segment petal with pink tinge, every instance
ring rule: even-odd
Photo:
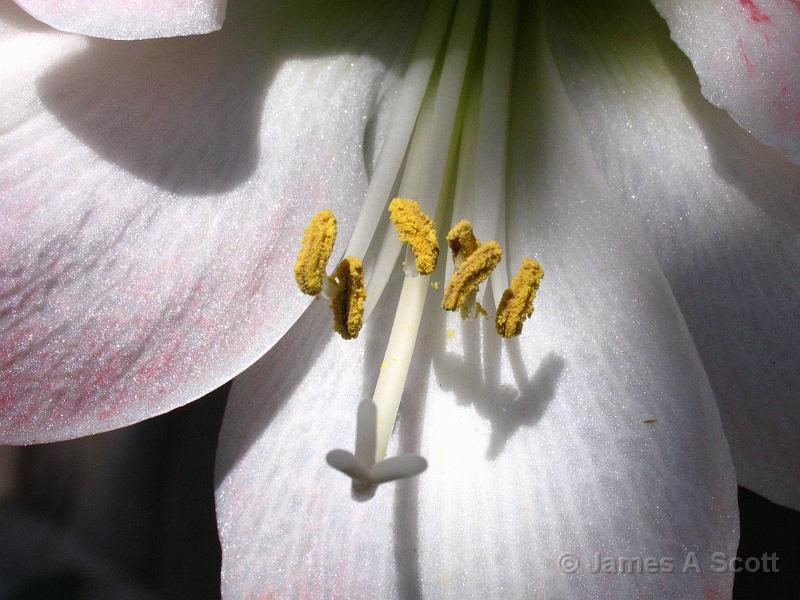
[[[717,2],[702,0],[653,0],[654,5],[667,21],[673,39],[691,60],[700,80],[703,96],[728,112],[738,123],[762,142],[779,148],[794,162],[800,164],[800,29],[800,0],[728,0]]]
[[[0,365],[0,439],[7,443],[33,443],[79,436],[119,427],[167,411],[209,392],[247,367],[267,350],[308,306],[309,299],[298,292],[291,272],[304,227],[314,211],[332,207],[340,220],[336,253],[344,250],[363,200],[374,157],[385,136],[387,120],[419,16],[414,4],[332,6],[327,2],[293,3],[282,8],[256,1],[232,5],[225,28],[207,36],[126,42],[90,39],[39,28],[12,12],[6,12],[0,31]]]

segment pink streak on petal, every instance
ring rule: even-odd
[[[739,0],[739,4],[746,10],[749,20],[754,23],[767,23],[771,22],[771,18],[762,11],[755,2],[754,0]]]
[[[748,74],[752,74],[754,70],[754,65],[752,61],[745,50],[743,41],[740,37],[737,40],[737,47],[739,50],[740,56],[744,64]]]

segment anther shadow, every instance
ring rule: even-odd
[[[453,391],[460,404],[473,407],[477,414],[491,423],[491,435],[485,456],[490,460],[494,460],[500,455],[509,439],[521,428],[534,426],[541,418],[555,395],[558,382],[565,368],[565,361],[561,356],[548,352],[532,376],[523,359],[519,339],[503,340],[498,336],[490,319],[482,318],[462,322],[463,355],[445,351],[445,335],[438,336],[437,349],[434,353],[433,364],[438,382],[443,389]],[[501,384],[500,376],[503,352],[507,355],[514,377],[514,385]]]
[[[223,29],[211,34],[178,38],[131,41],[89,40],[87,49],[70,56],[40,77],[36,86],[43,104],[75,136],[103,157],[136,176],[155,184],[166,191],[188,195],[205,195],[232,190],[255,171],[263,144],[259,134],[264,102],[279,68],[289,60],[351,53],[355,55],[370,53],[385,63],[393,58],[385,43],[374,44],[388,20],[407,22],[397,18],[399,11],[409,9],[353,0],[337,3],[335,9],[320,0],[305,0],[289,3],[244,0],[230,3]],[[368,120],[363,131],[365,154],[374,152],[376,127]],[[378,103],[380,90],[376,86],[373,98]],[[365,163],[371,167],[371,156],[365,156]],[[309,18],[316,13],[330,18]],[[404,37],[413,38],[413,30]]]
[[[486,454],[490,461],[499,456],[508,440],[522,427],[530,427],[536,424],[555,395],[556,387],[565,367],[563,358],[553,353],[547,354],[532,377],[524,363],[518,339],[502,342],[494,330],[493,323],[487,319],[462,322],[465,343],[463,355],[446,352],[445,314],[428,305],[425,319],[417,344],[397,426],[401,452],[417,453],[420,448],[428,387],[434,374],[439,387],[455,392],[459,404],[474,407],[477,413],[491,423],[492,433]],[[419,477],[396,482],[394,514],[394,554],[400,598],[412,600],[423,598],[419,565]],[[501,346],[504,342],[517,386],[500,384],[498,375],[502,361]],[[435,298],[429,297],[428,304],[439,305]],[[484,343],[481,347],[481,323]]]

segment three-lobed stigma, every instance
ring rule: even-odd
[[[400,240],[410,246],[415,256],[416,270],[423,275],[429,275],[435,270],[440,250],[434,223],[422,210],[419,204],[414,200],[403,198],[394,198],[389,205],[390,219],[394,224]]]

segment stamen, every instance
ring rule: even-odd
[[[505,291],[500,302],[496,316],[496,329],[499,335],[508,338],[519,335],[522,331],[524,321],[533,314],[533,302],[544,274],[543,268],[535,259],[525,258],[519,270],[512,280],[510,288]]]
[[[331,299],[331,306],[334,318],[334,329],[345,339],[352,339],[358,336],[363,323],[364,302],[366,298],[366,292],[362,262],[357,257],[349,256],[341,261],[332,275],[328,279],[334,292]]]
[[[502,256],[502,249],[496,241],[492,240],[482,245],[464,261],[454,274],[446,290],[442,304],[445,310],[453,311],[457,309],[464,303],[468,296],[477,292],[479,284],[488,278],[494,268],[500,263]]]
[[[397,195],[417,199],[425,212],[432,215],[436,213],[439,206],[454,133],[456,128],[470,53],[477,31],[483,4],[480,0],[439,0],[454,8],[452,18],[448,20],[448,36],[443,61],[436,59],[441,63],[435,70],[415,123],[414,130],[407,151],[398,157],[404,162]],[[392,231],[388,231],[382,241],[376,243],[377,257],[371,269],[368,286],[369,296],[365,309],[365,320],[369,317],[383,293],[403,246]],[[398,98],[398,107],[402,106]]]
[[[392,155],[405,162],[397,193],[400,197],[390,204],[390,217],[400,235],[398,240],[390,230],[379,245],[374,246],[377,256],[371,269],[370,292],[366,310],[367,315],[383,292],[404,243],[407,243],[408,263],[417,263],[413,274],[407,269],[384,357],[371,403],[366,401],[359,410],[359,422],[369,434],[362,439],[375,441],[362,444],[358,433],[355,456],[340,450],[328,455],[329,463],[354,479],[353,491],[362,500],[374,486],[385,481],[414,476],[424,470],[427,461],[417,456],[402,456],[385,459],[390,435],[395,423],[418,333],[430,280],[429,274],[435,270],[439,252],[435,229],[427,214],[435,214],[440,221],[445,211],[449,189],[445,188],[457,148],[453,136],[460,121],[459,110],[466,95],[462,89],[483,7],[481,0],[446,0],[455,10],[448,29],[449,35],[443,59],[422,103],[407,153]],[[374,210],[364,220],[375,231]],[[374,453],[372,460],[357,457],[367,455],[371,446]],[[358,236],[357,242],[363,246],[363,238]]]
[[[396,100],[392,118],[369,184],[365,200],[346,251],[345,255],[365,256],[385,210],[386,200],[390,198],[412,139],[412,133],[418,121],[424,97],[433,73],[437,57],[446,39],[446,33],[451,20],[453,4],[451,0],[439,0],[430,3],[427,12],[421,20],[420,31],[409,59],[409,64]],[[395,256],[391,264],[397,262]]]
[[[433,221],[423,212],[419,204],[414,200],[402,198],[394,198],[389,205],[390,217],[397,230],[400,240],[410,246],[416,258],[416,267],[419,274],[428,275],[435,270],[439,254],[439,246]]]
[[[475,237],[471,223],[466,220],[461,220],[451,229],[447,236],[448,244],[451,250],[454,263],[458,266],[467,258],[475,252],[480,245],[480,241]]]
[[[452,253],[452,257],[455,268],[458,270],[466,259],[474,253],[480,246],[480,242],[474,235],[472,224],[466,220],[461,220],[454,226],[448,234],[447,239]],[[476,290],[466,295],[460,306],[460,312],[462,319],[469,319],[476,318],[480,315],[486,316],[486,313],[482,306],[476,300]],[[462,204],[459,200],[458,204]]]
[[[327,264],[330,258],[337,235],[337,225],[334,213],[327,209],[317,213],[312,219],[304,231],[302,243],[295,265],[295,278],[302,292],[311,295],[316,295],[321,292],[325,281]]]

